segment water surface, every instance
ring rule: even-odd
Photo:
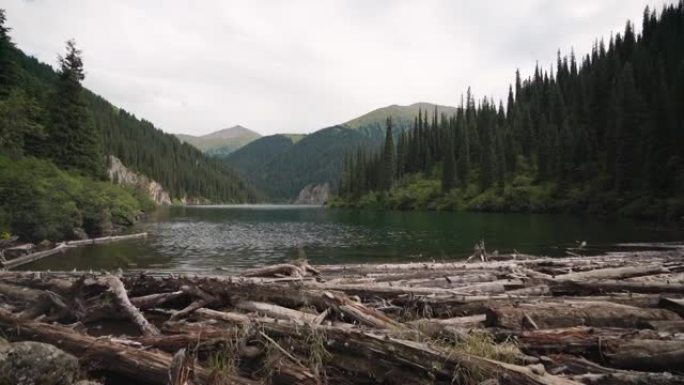
[[[564,254],[565,248],[576,246],[577,242],[586,241],[589,246],[587,252],[602,250],[611,245],[628,242],[663,242],[684,240],[682,229],[663,228],[622,218],[608,219],[587,216],[442,212],[338,210],[309,206],[271,205],[226,205],[222,206],[196,206],[161,209],[135,230],[150,233],[148,239],[73,249],[64,254],[26,265],[23,269],[125,269],[228,270],[284,261],[295,256],[300,247],[312,263],[380,262],[461,259],[471,254],[474,242],[484,238],[488,250],[512,251],[559,256]]]

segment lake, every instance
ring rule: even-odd
[[[381,262],[462,259],[471,254],[475,242],[484,238],[488,251],[495,250],[561,256],[566,248],[576,246],[577,242],[586,241],[588,246],[584,252],[599,252],[619,243],[683,241],[684,233],[681,228],[664,228],[625,219],[562,215],[394,211],[341,210],[309,206],[275,205],[223,205],[176,207],[158,210],[146,221],[137,226],[136,231],[148,231],[149,237],[145,240],[136,240],[104,245],[83,247],[27,265],[23,269],[69,270],[74,269],[168,269],[191,271],[223,269],[229,270],[284,261],[296,256],[300,247],[312,263]]]

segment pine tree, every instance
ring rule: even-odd
[[[12,88],[17,85],[18,80],[17,67],[14,58],[14,46],[9,35],[10,29],[5,26],[6,19],[5,10],[0,8],[0,98],[8,97]]]
[[[450,134],[447,134],[445,140],[446,138],[446,145],[445,152],[443,158],[442,176],[441,183],[443,192],[447,193],[455,187],[455,175],[456,169],[454,154],[454,150],[453,139]]]
[[[634,77],[632,67],[628,62],[621,75],[622,91],[621,110],[622,118],[617,126],[616,136],[618,141],[616,157],[615,176],[615,187],[620,191],[631,190],[638,186],[636,184],[639,179],[639,164],[638,160],[640,155],[637,151],[637,143],[643,117],[642,114],[642,103],[634,82]]]
[[[71,169],[93,176],[100,176],[103,171],[104,159],[100,147],[99,133],[96,129],[84,97],[81,82],[84,78],[83,62],[81,56],[81,51],[77,49],[74,40],[69,40],[66,45],[66,55],[59,58],[60,68],[58,86],[52,102],[51,123],[49,128],[48,147],[49,154],[56,164],[64,168]]]
[[[382,155],[382,161],[380,173],[380,185],[379,187],[381,191],[389,191],[393,183],[395,175],[395,147],[393,142],[392,125],[392,120],[389,116],[386,121],[386,132],[385,143]]]

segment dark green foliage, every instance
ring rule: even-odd
[[[456,111],[455,107],[437,106],[427,103],[417,103],[407,106],[394,105],[378,109],[338,126],[325,128],[294,142],[286,149],[275,145],[274,136],[257,140],[240,149],[226,157],[228,164],[234,167],[249,181],[273,201],[286,201],[294,199],[302,188],[313,183],[329,183],[333,189],[339,189],[346,155],[355,154],[360,145],[370,150],[381,150],[385,142],[386,132],[386,118],[392,115],[392,132],[393,140],[397,145],[395,157],[403,159],[409,154],[407,134],[414,120],[413,114],[422,108],[436,109],[442,113],[452,113]],[[396,176],[403,175],[407,170],[396,168],[394,172]],[[250,159],[245,163],[242,159]],[[399,162],[394,163],[399,166]]]
[[[59,58],[60,68],[58,75],[57,86],[49,106],[50,116],[45,147],[47,151],[46,155],[62,168],[77,171],[95,177],[102,175],[104,171],[104,157],[100,145],[100,131],[96,130],[89,110],[84,97],[84,92],[80,82],[84,79],[84,72],[81,51],[76,48],[74,40],[69,40],[67,44],[67,51],[65,56]]]
[[[108,234],[120,227],[132,225],[141,209],[152,210],[154,205],[147,193],[138,189],[128,190],[104,180],[106,155],[116,155],[127,166],[161,183],[174,198],[191,197],[223,202],[242,202],[256,199],[256,194],[239,179],[235,173],[218,160],[210,159],[191,146],[182,144],[174,136],[162,133],[152,125],[114,107],[103,99],[82,88],[84,72],[80,54],[72,41],[68,42],[66,55],[60,59],[60,71],[56,73],[48,66],[24,54],[13,45],[4,26],[5,14],[0,9],[0,233],[12,232],[27,240],[39,241],[43,239],[59,240],[71,237],[75,227],[82,227],[90,235]]]
[[[308,135],[290,146],[283,145],[282,140],[268,139],[273,137],[261,138],[231,154],[227,157],[226,162],[235,167],[255,186],[272,200],[278,201],[289,200],[297,196],[300,190],[307,185],[313,183],[331,183],[333,189],[337,189],[340,176],[342,172],[345,155],[352,149],[356,148],[363,143],[367,143],[368,139],[362,132],[342,126],[333,126]],[[259,156],[263,162],[252,162],[248,159],[256,160]]]
[[[44,132],[43,127],[38,121],[42,111],[34,99],[30,98],[21,89],[13,89],[6,98],[0,98],[0,154],[11,155],[9,156],[18,157],[24,154],[26,138],[30,136],[36,138],[44,138]]]
[[[393,140],[392,127],[392,120],[389,116],[386,121],[386,128],[385,143],[382,152],[382,163],[380,171],[380,190],[385,191],[389,191],[393,183],[395,175],[395,148]]]
[[[0,231],[7,231],[20,236],[24,239],[38,241],[45,239],[57,241],[72,238],[74,228],[81,227],[89,234],[95,236],[107,234],[118,226],[128,226],[134,222],[142,207],[139,201],[130,192],[108,182],[98,181],[59,169],[50,161],[27,157],[15,160],[0,155],[0,213],[4,213],[5,219],[0,218]]]
[[[369,151],[360,151],[355,158],[348,160],[340,191],[342,204],[356,205],[372,202],[394,208],[440,208],[509,211],[559,211],[620,212],[624,214],[676,218],[682,217],[682,198],[684,191],[684,44],[684,0],[675,5],[665,6],[659,16],[645,10],[643,35],[636,35],[630,22],[606,47],[603,42],[597,43],[592,52],[578,63],[573,52],[568,59],[559,55],[555,73],[548,73],[536,68],[532,77],[524,81],[516,71],[515,87],[510,86],[506,109],[485,98],[476,105],[468,89],[465,103],[450,117],[419,111],[412,129],[400,138],[396,166],[401,177],[386,199],[376,202],[377,193],[388,188],[377,170],[384,170],[383,157]],[[419,181],[440,179],[436,172],[441,170],[441,189],[436,195],[433,187],[428,194]],[[451,178],[454,159],[458,189]]]
[[[5,11],[0,8],[0,98],[3,98],[7,96],[12,88],[17,84],[19,75],[14,58],[14,46],[9,35],[10,29],[5,26],[6,18]]]

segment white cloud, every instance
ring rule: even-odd
[[[622,29],[628,18],[639,24],[645,3],[641,0],[577,0],[570,2],[547,0],[494,1],[324,0],[223,1],[219,0],[92,1],[86,0],[1,0],[0,7],[5,8],[15,42],[26,52],[53,65],[66,40],[73,37],[83,50],[87,74],[85,85],[119,106],[149,120],[166,131],[201,134],[239,123],[265,134],[280,132],[308,132],[347,120],[380,106],[426,101],[455,105],[469,85],[477,95],[503,97],[517,67],[528,76],[537,60],[546,68],[554,62],[557,49],[568,52],[573,46],[579,57],[589,51],[594,39]]]

